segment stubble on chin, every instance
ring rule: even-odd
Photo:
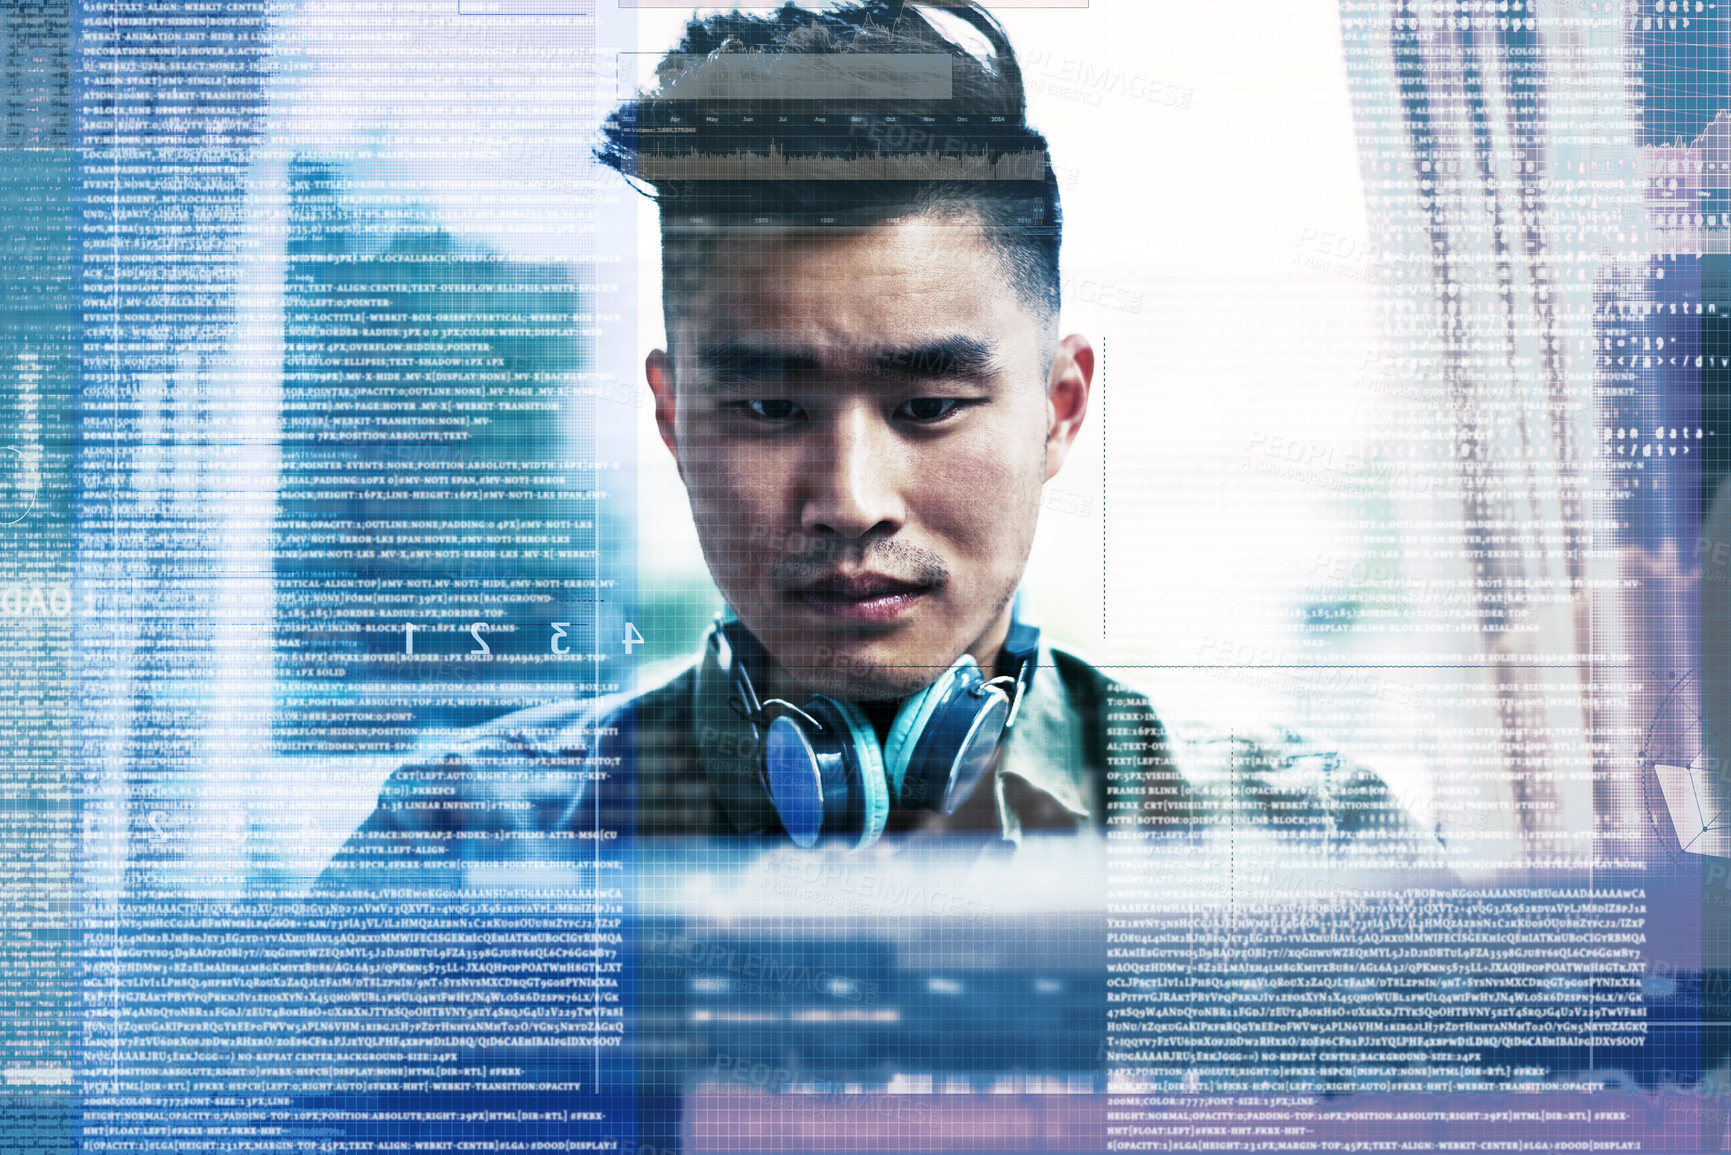
[[[886,657],[852,653],[820,643],[807,646],[803,652],[789,655],[794,665],[784,665],[780,672],[787,685],[798,685],[802,691],[857,702],[902,701],[932,684],[962,654],[972,648],[979,634],[927,647],[923,652]],[[981,628],[989,631],[1001,620],[1018,586],[1013,582],[994,595],[991,612]],[[953,644],[956,653],[948,653]]]
[[[828,664],[818,664],[794,672],[793,680],[802,684],[807,692],[855,702],[892,701],[906,699],[932,683],[945,667],[882,664],[864,660],[841,660]]]

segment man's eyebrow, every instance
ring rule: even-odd
[[[992,376],[996,360],[993,347],[989,343],[967,336],[952,336],[909,347],[880,350],[870,357],[870,371],[876,376],[898,380],[927,380],[960,379],[983,383]]]
[[[965,380],[982,383],[990,379],[996,368],[995,348],[989,343],[963,334],[902,346],[876,345],[841,357],[811,349],[782,347],[742,341],[722,341],[700,345],[695,356],[706,377],[718,389],[735,390],[754,383],[822,380],[826,373],[836,371],[829,361],[855,366],[869,376],[892,381]]]
[[[820,372],[821,362],[815,354],[735,341],[726,341],[700,346],[695,357],[708,378],[721,387],[743,386],[755,382],[775,382],[800,377],[809,378]]]

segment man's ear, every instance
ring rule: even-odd
[[[1094,368],[1094,352],[1088,339],[1073,333],[1061,341],[1050,370],[1047,385],[1047,433],[1045,478],[1049,480],[1059,472],[1078,433],[1086,413]]]
[[[675,398],[672,366],[666,351],[658,348],[649,352],[645,363],[646,377],[654,399],[655,419],[660,437],[674,459],[683,481],[683,469],[677,444],[675,418]]]

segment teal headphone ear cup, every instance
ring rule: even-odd
[[[882,754],[891,796],[902,805],[910,804],[903,794],[907,771],[919,739],[936,711],[949,695],[953,686],[971,670],[977,671],[977,666],[970,654],[964,653],[930,686],[908,699],[898,712],[890,729]],[[920,800],[913,800],[912,804],[921,804]]]
[[[814,694],[802,709],[778,700],[759,705],[749,671],[769,659],[765,650],[729,609],[718,617],[711,656],[730,675],[737,702],[749,706],[752,726],[762,744],[759,772],[768,797],[791,840],[805,848],[827,837],[852,838],[857,850],[881,838],[893,805],[918,806],[951,814],[990,766],[1038,660],[1040,630],[1020,620],[1018,595],[1004,652],[1020,669],[1013,694],[986,682],[971,656],[964,654],[930,686],[909,698],[898,711],[881,749],[871,720],[854,704]]]
[[[871,722],[857,705],[848,701],[824,698],[846,722],[849,730],[842,740],[851,744],[859,770],[863,809],[863,820],[859,840],[853,849],[860,849],[876,841],[884,831],[890,808],[890,791],[886,781],[884,761]]]

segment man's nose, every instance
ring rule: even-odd
[[[852,405],[838,410],[830,419],[827,437],[813,438],[807,460],[801,521],[802,532],[811,537],[834,535],[855,540],[876,531],[886,535],[900,528],[905,516],[900,483],[903,453],[894,432],[868,405]]]

